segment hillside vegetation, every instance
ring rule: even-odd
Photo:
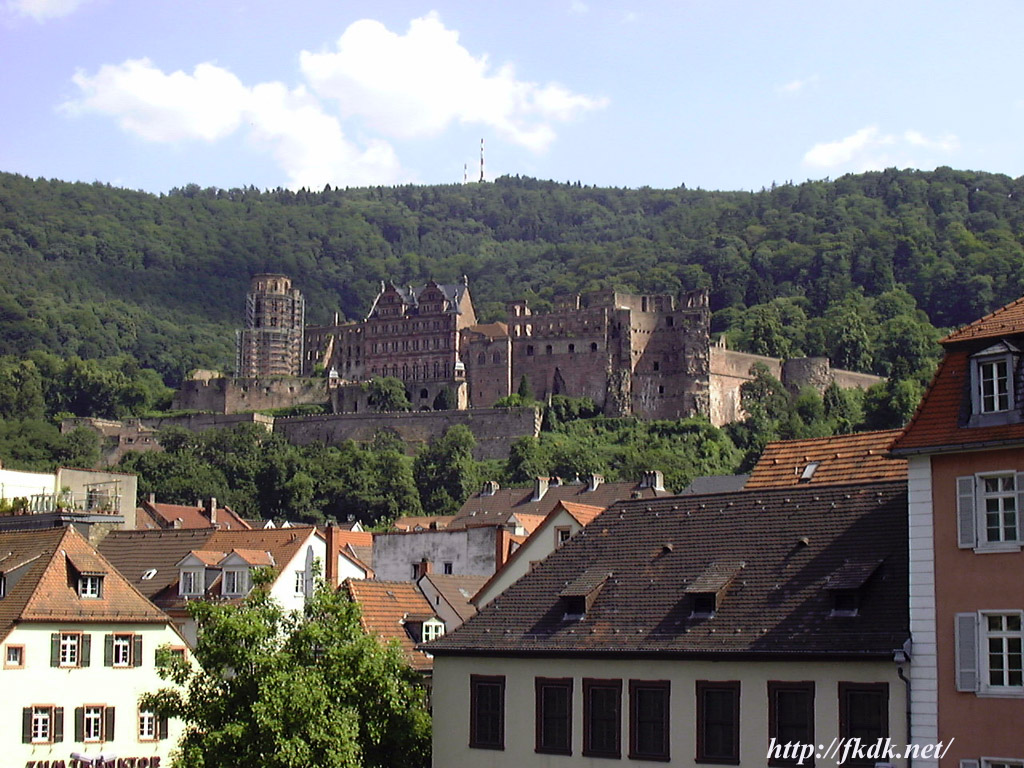
[[[89,359],[127,354],[174,386],[194,366],[232,368],[234,328],[239,327],[250,274],[263,270],[288,273],[306,296],[308,322],[328,322],[335,312],[354,319],[365,314],[381,282],[454,281],[467,274],[480,319],[501,319],[505,300],[524,297],[540,309],[557,293],[612,287],[627,291],[672,293],[697,288],[710,289],[715,331],[727,333],[732,346],[769,354],[828,354],[839,365],[903,378],[932,365],[937,328],[961,325],[1024,293],[1024,179],[941,168],[933,172],[890,170],[748,192],[600,188],[508,177],[486,184],[309,191],[181,188],[160,196],[97,184],[73,184],[0,173],[0,355],[24,356],[33,349]]]

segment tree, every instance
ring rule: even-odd
[[[399,379],[392,377],[376,377],[364,385],[368,395],[368,402],[375,411],[382,412],[407,411],[411,409],[411,405],[403,383]]]
[[[449,410],[453,410],[457,408],[458,404],[456,395],[450,387],[443,387],[438,393],[433,402],[432,406],[434,411]]]
[[[287,612],[269,596],[269,573],[257,572],[254,587],[241,606],[193,600],[188,608],[199,629],[194,661],[172,660],[168,649],[161,649],[162,677],[175,685],[143,696],[140,703],[162,717],[180,717],[186,726],[174,760],[174,768],[234,768],[243,764],[273,768],[388,768],[399,765],[423,768],[429,764],[430,721],[422,682],[404,659],[397,645],[383,645],[360,628],[358,605],[321,583],[302,612]]]
[[[520,397],[522,401],[527,402],[534,400],[534,394],[528,378],[526,374],[523,374],[520,380],[516,394]]]
[[[432,515],[454,514],[470,494],[477,484],[477,471],[472,455],[476,440],[466,425],[453,425],[439,438],[433,440],[421,450],[414,460],[413,474],[425,514]]]

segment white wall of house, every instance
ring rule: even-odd
[[[544,559],[558,547],[558,531],[567,529],[570,537],[576,534],[583,526],[571,515],[563,509],[558,508],[534,532],[520,547],[492,581],[480,591],[477,601],[477,607],[482,608],[528,572],[533,564]]]
[[[839,682],[889,683],[889,735],[895,745],[906,743],[906,686],[897,676],[897,665],[889,661],[829,662],[798,660],[790,662],[729,662],[662,660],[643,661],[592,659],[526,659],[435,656],[432,696],[434,718],[433,765],[437,768],[468,765],[477,768],[544,768],[569,765],[588,766],[650,766],[651,762],[628,759],[629,680],[670,681],[670,765],[696,767],[696,681],[740,681],[740,766],[764,768],[768,743],[768,681],[815,681],[814,740],[828,746],[839,733]],[[622,679],[622,759],[582,757],[583,678]],[[572,756],[535,753],[535,677],[573,678]],[[470,674],[505,676],[504,750],[470,748],[470,678]],[[901,758],[894,765],[907,766]]]
[[[459,575],[478,575],[489,576],[495,572],[496,528],[488,526],[454,530],[431,530],[399,533],[395,532],[375,534],[373,546],[373,567],[377,579],[389,581],[413,581],[413,565],[425,558],[432,562],[434,572],[443,573],[443,563],[452,562],[452,573]]]
[[[30,498],[34,495],[41,494],[53,494],[56,490],[56,474],[28,472],[0,469],[0,498],[6,499],[21,498]]]
[[[181,734],[181,722],[170,720],[167,740],[140,740],[138,695],[169,685],[158,677],[155,661],[156,649],[162,645],[182,648],[185,644],[181,636],[167,625],[141,624],[24,623],[15,627],[2,642],[2,678],[4,694],[0,699],[0,718],[4,756],[1,762],[5,765],[20,766],[42,761],[69,761],[72,751],[86,754],[113,753],[119,758],[147,758],[150,768],[169,765],[169,756]],[[23,743],[23,709],[36,706],[63,707],[63,738],[61,742]],[[87,743],[75,741],[75,710],[80,707],[98,705],[114,708],[114,737]],[[51,667],[51,636],[55,633],[81,632],[91,637],[90,666]],[[118,668],[104,665],[104,637],[109,634],[136,634],[142,636],[141,665]],[[23,666],[19,668],[9,665],[9,648],[21,647]]]

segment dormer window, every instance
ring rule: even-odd
[[[101,597],[102,591],[102,575],[96,574],[81,574],[78,580],[78,591],[79,597],[97,599]]]
[[[859,591],[854,589],[839,589],[831,591],[832,599],[832,605],[831,616],[837,616],[853,617],[858,615],[859,603]]]
[[[422,626],[422,642],[428,642],[434,640],[445,634],[445,626],[443,622],[435,618],[433,618],[424,622]]]
[[[865,585],[884,561],[877,559],[850,559],[829,576],[825,586],[830,598],[831,604],[830,617],[857,617],[863,596]]]
[[[717,607],[717,594],[712,592],[690,593],[691,613],[691,617],[698,618],[709,618],[713,616]]]
[[[247,594],[249,590],[249,570],[247,569],[225,569],[223,573],[223,585],[222,594],[226,596],[241,596]]]
[[[1016,421],[1018,417],[1015,388],[1015,373],[1020,352],[1017,348],[1004,340],[971,356],[971,404],[972,410],[969,426],[984,426]]]
[[[184,596],[192,596],[201,595],[203,591],[204,571],[199,569],[182,569],[180,576],[180,594]]]
[[[587,571],[563,589],[559,594],[560,601],[564,611],[563,620],[579,620],[583,618],[593,605],[610,575],[608,572]]]

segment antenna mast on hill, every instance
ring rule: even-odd
[[[464,170],[463,183],[464,185],[468,183],[468,164],[464,162]]]
[[[485,139],[481,138],[480,147],[480,176],[479,181],[484,183],[484,140]]]

